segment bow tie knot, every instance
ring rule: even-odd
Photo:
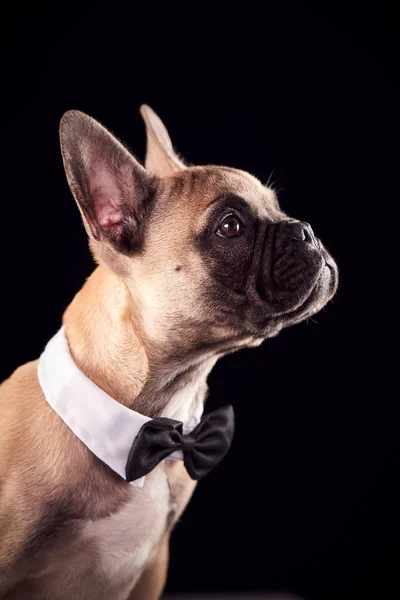
[[[190,476],[194,479],[199,479],[203,477],[224,458],[230,447],[234,430],[234,415],[232,406],[228,405],[205,415],[197,426],[188,434],[183,434],[183,423],[175,420],[162,417],[150,420],[142,426],[131,447],[126,466],[126,481],[133,481],[147,474],[157,466],[161,461],[177,450],[182,450],[184,457],[184,464]]]
[[[196,439],[190,434],[187,434],[182,436],[182,444],[181,448],[184,453],[192,451],[196,443]]]

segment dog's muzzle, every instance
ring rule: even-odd
[[[315,235],[309,223],[294,221],[284,221],[269,225],[264,246],[264,255],[257,285],[259,294],[266,304],[271,315],[282,315],[296,311],[313,300],[325,303],[333,295],[337,285],[337,268],[332,258]]]

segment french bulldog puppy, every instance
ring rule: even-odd
[[[335,262],[307,223],[288,217],[280,208],[275,193],[253,176],[238,169],[216,166],[187,166],[175,152],[163,123],[147,105],[140,109],[146,125],[148,146],[144,168],[104,126],[77,110],[65,113],[60,126],[61,148],[68,182],[79,208],[97,267],[63,314],[63,325],[70,355],[78,371],[121,406],[161,422],[189,422],[205,401],[207,376],[218,358],[232,351],[261,344],[266,339],[316,313],[334,296],[339,278]],[[163,591],[168,563],[168,541],[172,529],[187,504],[196,485],[181,460],[162,460],[146,475],[142,487],[135,486],[98,458],[51,406],[38,379],[38,360],[20,366],[0,388],[0,598],[10,600],[157,600]]]

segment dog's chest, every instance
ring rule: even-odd
[[[36,556],[34,567],[28,579],[21,582],[10,595],[10,600],[22,600],[28,597],[32,600],[52,600],[56,598],[60,600],[124,600],[128,598],[143,570],[169,526],[171,507],[175,505],[167,475],[164,461],[147,476],[143,488],[132,487],[130,499],[121,506],[118,510],[108,517],[77,523],[77,529],[72,528],[69,535],[57,541],[56,545],[40,556]]]
[[[79,542],[86,548],[91,548],[93,553],[97,556],[97,568],[99,580],[105,580],[111,589],[115,586],[119,588],[125,581],[128,586],[134,585],[135,580],[166,530],[171,506],[172,499],[164,465],[160,465],[151,473],[147,476],[143,488],[132,487],[131,499],[117,512],[108,517],[86,523],[82,529]]]
[[[124,600],[135,585],[143,569],[150,560],[160,541],[183,511],[195,487],[195,482],[191,480],[181,461],[165,461],[148,475],[143,488],[132,488],[132,498],[119,511],[109,517],[86,523],[80,533],[76,547],[83,549],[82,556],[75,552],[75,562],[90,562],[91,590],[97,590],[95,598],[111,597],[115,600]],[[75,565],[71,565],[75,571]]]
[[[116,512],[110,516],[85,523],[79,535],[79,546],[92,549],[90,555],[96,555],[96,580],[106,582],[114,599],[124,598],[125,586],[132,588],[146,563],[163,537],[182,513],[195,487],[195,483],[189,476],[182,461],[175,461],[166,459],[146,476],[143,488],[131,486],[131,498]],[[187,422],[203,401],[204,393],[198,389],[190,391],[189,402],[182,402],[182,398],[175,396],[164,414],[173,416]]]

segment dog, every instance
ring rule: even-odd
[[[64,313],[61,344],[70,366],[85,382],[87,391],[93,389],[128,418],[131,413],[177,434],[180,424],[189,423],[202,409],[207,391],[206,378],[219,357],[242,348],[254,347],[320,310],[337,292],[338,272],[335,262],[308,224],[289,217],[280,208],[275,192],[245,171],[221,166],[188,166],[174,150],[168,132],[158,116],[146,105],[140,108],[147,130],[147,150],[144,168],[115,137],[98,122],[77,110],[65,113],[60,124],[61,149],[68,183],[79,208],[97,266]],[[194,491],[196,480],[189,475],[188,462],[168,457],[147,469],[144,479],[136,468],[135,482],[117,473],[92,450],[50,404],[39,361],[35,360],[20,367],[0,386],[0,599],[63,600],[157,600],[166,582],[169,536]],[[117,445],[119,432],[113,433]]]

